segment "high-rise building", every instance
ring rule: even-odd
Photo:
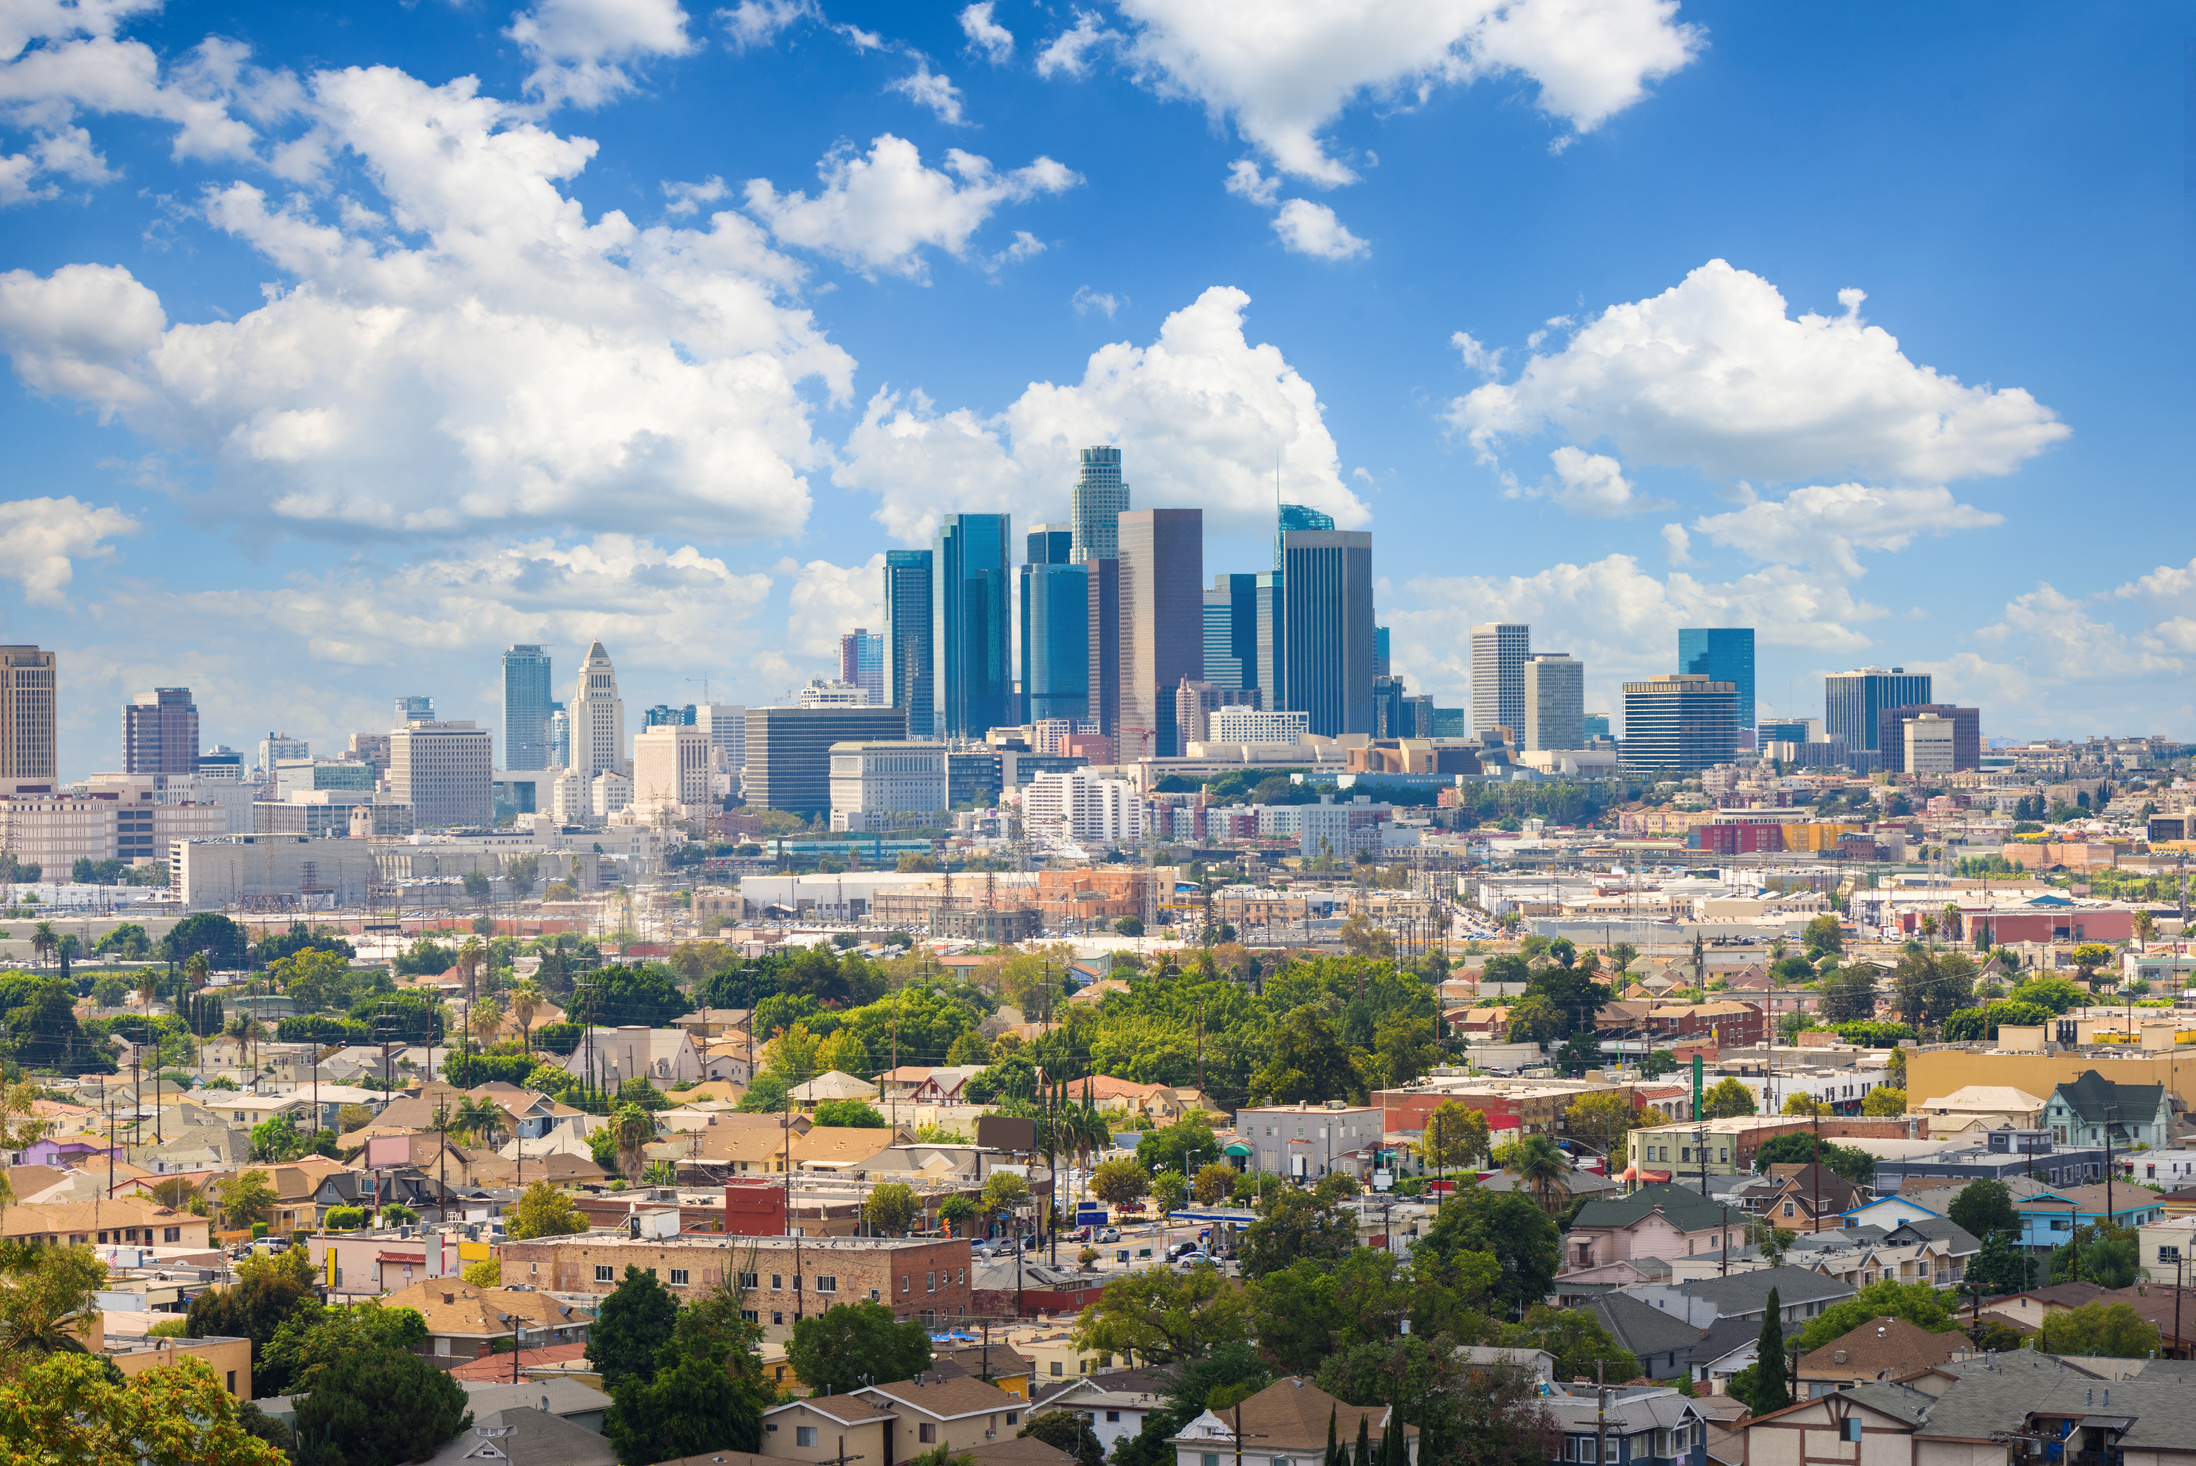
[[[1292,707],[1288,692],[1286,644],[1287,624],[1282,572],[1261,572],[1254,577],[1253,604],[1255,647],[1253,664],[1264,707],[1274,710]]]
[[[1925,775],[1951,773],[1958,770],[1958,748],[1960,733],[1956,719],[1933,712],[1921,712],[1912,717],[1901,719],[1898,724],[1899,767],[1902,771]]]
[[[1331,515],[1307,506],[1286,503],[1277,505],[1277,520],[1274,569],[1277,573],[1285,569],[1283,558],[1283,539],[1288,533],[1302,531],[1330,531],[1336,529],[1336,522]]]
[[[857,706],[753,707],[747,709],[745,797],[750,808],[789,810],[811,819],[828,813],[831,807],[831,748],[834,743],[902,740],[905,736],[907,709]]]
[[[1374,732],[1373,683],[1374,643],[1372,537],[1367,531],[1293,530],[1283,534],[1282,592],[1285,611],[1285,703],[1276,704],[1309,712],[1310,732],[1325,737]]]
[[[1205,680],[1216,686],[1241,689],[1258,687],[1257,575],[1245,573],[1217,573],[1203,598]]]
[[[936,742],[898,740],[894,741],[845,741],[833,745],[829,751],[831,826],[834,832],[879,833],[921,828],[939,823],[939,813],[948,807],[948,749]]]
[[[1376,625],[1374,629],[1374,676],[1379,677],[1387,677],[1391,675],[1392,669],[1390,649],[1390,628]]]
[[[1583,664],[1562,652],[1530,654],[1524,666],[1524,720],[1519,747],[1524,751],[1581,749],[1585,746],[1583,698]]]
[[[659,704],[644,710],[642,717],[643,730],[663,726],[694,726],[697,718],[696,705],[690,704],[681,707]]]
[[[877,706],[887,705],[884,668],[883,638],[858,627],[840,637],[840,661],[839,680],[861,687],[868,693],[868,703]]]
[[[1472,731],[1478,735],[1498,725],[1508,729],[1513,740],[1521,737],[1525,714],[1524,665],[1531,649],[1529,624],[1491,623],[1471,627],[1472,688]]]
[[[798,691],[799,706],[871,706],[866,690],[853,684],[833,679],[815,678]]]
[[[571,748],[568,767],[584,781],[591,781],[601,771],[621,772],[624,761],[624,711],[617,684],[614,667],[601,641],[590,644],[575,684],[575,691],[568,710]]]
[[[507,771],[534,771],[551,768],[548,721],[554,704],[551,658],[543,644],[513,644],[503,655],[504,752]]]
[[[546,733],[549,769],[569,769],[571,762],[571,717],[566,705],[561,699],[552,702]]]
[[[1004,514],[956,514],[945,516],[933,537],[933,642],[936,660],[934,732],[945,739],[980,739],[993,727],[1013,723],[1011,516]]]
[[[1756,727],[1757,746],[1765,748],[1770,742],[1815,743],[1826,742],[1824,723],[1822,719],[1777,717],[1759,720]]]
[[[1755,680],[1755,633],[1753,628],[1680,628],[1678,635],[1678,672],[1732,682],[1738,689],[1738,728],[1752,732],[1756,725]]]
[[[126,773],[169,774],[195,774],[199,742],[199,716],[189,688],[156,688],[150,693],[138,695],[125,709],[124,752]]]
[[[704,704],[697,708],[696,727],[703,733],[713,751],[722,757],[723,766],[734,776],[733,792],[738,790],[737,779],[745,764],[746,707],[738,705]]]
[[[493,774],[490,733],[470,720],[414,720],[390,732],[390,783],[397,802],[410,804],[415,827],[487,826],[493,823]]]
[[[1025,535],[1025,562],[1032,565],[1078,563],[1073,556],[1073,529],[1071,525],[1039,524],[1032,527]]]
[[[700,807],[710,804],[709,775],[709,741],[699,728],[687,723],[654,724],[636,737],[634,745],[633,803],[650,811]]]
[[[1152,509],[1122,513],[1118,520],[1120,747],[1124,761],[1146,756],[1178,756],[1181,750],[1176,717],[1176,690],[1184,680],[1203,682],[1203,525],[1201,509]]]
[[[1416,736],[1406,718],[1405,706],[1406,684],[1404,679],[1380,673],[1372,679],[1372,696],[1374,715],[1373,737],[1391,739]]]
[[[1105,557],[1085,561],[1087,602],[1088,669],[1086,682],[1087,720],[1095,724],[1099,733],[1110,739],[1117,736],[1120,714],[1120,585],[1118,557]]]
[[[1231,707],[1258,708],[1258,690],[1223,687],[1208,681],[1197,681],[1184,679],[1176,690],[1176,724],[1178,744],[1186,753],[1188,744],[1214,741],[1210,729],[1211,716],[1220,709]]]
[[[1609,716],[1605,713],[1584,714],[1581,721],[1582,737],[1589,741],[1598,738],[1607,738],[1612,734]]]
[[[33,645],[0,646],[0,781],[51,782],[57,778],[56,709],[56,655]]]
[[[1981,769],[1980,709],[1946,704],[1923,704],[1884,709],[1878,716],[1878,746],[1882,756],[1881,768],[1902,772],[1961,772]],[[1928,733],[1932,753],[1939,737],[1950,737],[1949,768],[1914,768],[1905,761],[1906,724],[1923,717],[1936,717],[1943,720],[1944,728],[1932,726]]]
[[[1879,751],[1880,715],[1888,709],[1932,704],[1932,677],[1928,674],[1906,674],[1900,666],[1888,670],[1872,666],[1825,677],[1825,731],[1830,739],[1845,742],[1850,748]]]
[[[1625,718],[1620,760],[1625,766],[1661,770],[1698,770],[1734,761],[1737,743],[1737,685],[1695,674],[1676,674],[1623,684]]]
[[[1117,556],[1117,517],[1130,508],[1130,490],[1121,473],[1121,451],[1115,447],[1100,446],[1081,449],[1081,473],[1071,492],[1071,564]]]
[[[1023,685],[1026,722],[1059,719],[1081,721],[1089,716],[1090,621],[1089,564],[1036,564],[1023,567]]]
[[[886,551],[883,594],[885,613],[885,673],[889,706],[905,709],[907,737],[934,737],[935,659],[933,640],[933,553],[929,550]]]
[[[394,700],[393,727],[401,727],[411,720],[434,720],[434,704],[431,696],[400,696]]]
[[[309,741],[292,737],[285,732],[281,733],[270,732],[258,745],[258,767],[265,781],[272,783],[278,763],[287,759],[301,759],[309,757]]]

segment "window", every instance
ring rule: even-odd
[[[594,1279],[598,1282],[610,1282],[614,1280],[614,1271],[612,1267],[607,1265],[596,1265],[594,1269]]]
[[[1064,1362],[1059,1360],[1050,1361],[1049,1373],[1052,1377],[1064,1377]]]
[[[783,1279],[781,1274],[773,1274],[771,1277],[771,1282],[770,1286],[773,1291],[778,1291],[783,1289]]]
[[[955,1282],[956,1286],[965,1285],[965,1269],[956,1269],[955,1274]]]
[[[773,1326],[782,1326],[784,1322],[784,1315],[782,1311],[773,1311],[771,1316]]]
[[[1006,1414],[1006,1425],[1013,1426],[1018,1424],[1019,1415],[1019,1411],[1009,1410]]]
[[[740,1272],[737,1276],[738,1280],[737,1286],[742,1289],[751,1289],[759,1286],[759,1274],[750,1272]]]
[[[911,1275],[903,1275],[902,1282],[903,1286],[902,1289],[904,1295],[911,1291]]]
[[[935,1423],[923,1422],[918,1425],[918,1439],[921,1444],[935,1444],[937,1440],[937,1427]]]
[[[936,1271],[926,1272],[926,1291],[935,1292],[936,1288]]]
[[[169,1227],[164,1229],[163,1240],[169,1243],[181,1242],[181,1227]]]
[[[232,1370],[226,1372],[226,1389],[233,1395],[236,1391],[236,1372]]]
[[[1106,1419],[1108,1423],[1118,1423],[1120,1419],[1120,1412],[1117,1410],[1108,1410],[1106,1413]],[[1284,1466],[1284,1463],[1276,1462],[1276,1466]],[[1010,1415],[1010,1423],[1012,1423],[1012,1418]]]
[[[1220,1466],[1220,1456],[1216,1453],[1200,1453],[1200,1466]]]
[[[837,1279],[835,1275],[818,1275],[815,1281],[815,1292],[834,1295],[837,1291]]]
[[[744,1322],[755,1324],[760,1324],[759,1310],[741,1310],[741,1317]]]
[[[796,1426],[796,1446],[813,1448],[816,1444],[816,1427],[810,1426]]]

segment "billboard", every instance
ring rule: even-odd
[[[1035,1119],[990,1115],[976,1117],[975,1143],[980,1150],[1031,1152],[1035,1150],[1036,1124]]]

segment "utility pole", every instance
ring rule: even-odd
[[[1605,1382],[1605,1361],[1595,1360],[1597,1404],[1596,1438],[1596,1463],[1606,1462],[1606,1411],[1609,1395]]]

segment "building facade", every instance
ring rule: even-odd
[[[542,644],[513,644],[503,655],[504,767],[513,770],[531,771],[550,768],[549,720],[553,705],[551,657]]]
[[[1209,719],[1216,710],[1232,707],[1257,708],[1258,690],[1227,687],[1208,681],[1184,680],[1176,689],[1176,723],[1179,747],[1185,752],[1189,743],[1213,741]]]
[[[1530,654],[1524,665],[1524,727],[1518,731],[1522,739],[1520,747],[1526,751],[1583,749],[1584,745],[1583,664],[1562,652]]]
[[[390,787],[396,801],[410,805],[416,827],[485,826],[493,823],[493,770],[490,733],[470,720],[416,721],[391,733]]]
[[[1039,774],[1023,791],[1024,824],[1032,834],[1080,843],[1135,843],[1143,838],[1143,800],[1135,781],[1105,778],[1080,772]]]
[[[869,704],[879,706],[886,705],[884,674],[883,639],[859,627],[841,636],[839,680],[863,688]]]
[[[948,804],[948,752],[945,744],[932,741],[843,741],[830,747],[831,828],[835,831],[878,833],[931,826]]]
[[[945,516],[933,536],[933,642],[936,660],[933,734],[945,738],[980,738],[992,728],[1013,723],[1011,660],[1012,622],[1011,515],[1002,514],[957,514]]]
[[[160,688],[139,696],[125,707],[124,750],[126,773],[193,775],[196,771],[199,743],[199,715],[188,687]]]
[[[571,747],[569,767],[585,781],[605,770],[621,771],[624,761],[624,711],[613,664],[600,640],[589,645],[568,711]]]
[[[1203,598],[1205,680],[1216,686],[1239,689],[1258,687],[1257,582],[1256,574],[1218,573]]]
[[[1981,767],[1980,709],[1932,703],[1884,709],[1877,717],[1878,746],[1885,769],[1901,772],[1932,773],[1978,771]],[[1944,726],[1933,726],[1926,736],[1934,759],[1950,759],[1941,766],[1924,769],[1911,767],[1907,761],[1908,728],[1915,720],[1934,717]],[[1948,747],[1940,749],[1938,743],[1948,743]]]
[[[50,781],[57,777],[56,726],[56,654],[31,645],[0,646],[0,783]]]
[[[1206,740],[1214,743],[1281,745],[1301,743],[1309,732],[1309,714],[1302,710],[1267,710],[1254,706],[1220,706],[1208,715]]]
[[[1271,703],[1307,712],[1312,733],[1327,737],[1375,732],[1373,692],[1374,636],[1372,537],[1369,532],[1329,530],[1288,531],[1282,535],[1285,618],[1286,700]]]
[[[740,705],[704,704],[697,707],[696,727],[701,730],[715,755],[721,757],[723,765],[734,777],[733,793],[738,791],[737,779],[745,765],[746,708]]]
[[[1023,566],[1022,678],[1025,721],[1065,720],[1082,721],[1089,715],[1089,566],[1082,564],[1038,564]]]
[[[1147,509],[1118,515],[1120,746],[1124,758],[1180,755],[1175,693],[1183,681],[1203,682],[1203,525],[1201,509]]]
[[[745,790],[747,803],[752,807],[788,810],[812,819],[831,811],[832,745],[845,742],[902,741],[908,737],[908,709],[861,706],[827,707],[756,707],[747,710]]]
[[[1737,746],[1736,685],[1690,674],[1676,674],[1623,684],[1625,719],[1620,758],[1625,766],[1659,770],[1698,770],[1734,761]]]
[[[1472,705],[1472,732],[1476,735],[1498,726],[1508,729],[1512,740],[1521,737],[1525,715],[1524,666],[1530,651],[1530,626],[1525,624],[1491,623],[1471,627]]]
[[[1756,728],[1755,677],[1755,634],[1753,628],[1680,628],[1678,634],[1678,673],[1708,676],[1711,680],[1732,682],[1737,689],[1737,726],[1744,731]]]
[[[1071,535],[1070,564],[1117,557],[1117,519],[1130,508],[1130,487],[1122,476],[1120,448],[1099,445],[1080,450],[1080,474],[1071,491]]]
[[[651,810],[698,808],[710,805],[710,744],[700,727],[665,723],[648,729],[635,738],[633,785],[635,802]]]
[[[1118,557],[1108,557],[1085,560],[1087,603],[1088,658],[1086,680],[1087,720],[1095,725],[1099,734],[1117,743],[1120,717],[1120,586]]]
[[[1888,671],[1874,666],[1825,677],[1825,731],[1829,739],[1844,742],[1853,748],[1880,751],[1881,714],[1889,709],[1932,704],[1932,677],[1928,674],[1908,674],[1899,666]]]
[[[933,556],[930,550],[886,551],[883,596],[885,610],[884,655],[889,705],[903,710],[909,737],[934,737],[935,662],[933,642]]]

